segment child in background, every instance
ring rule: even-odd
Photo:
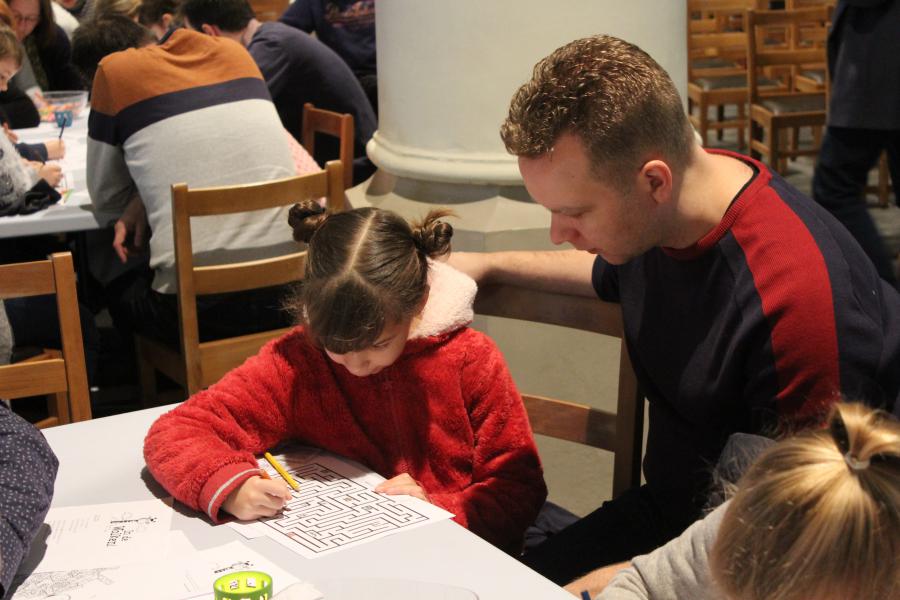
[[[221,522],[225,512],[245,520],[277,514],[291,497],[283,481],[261,479],[255,456],[286,440],[295,440],[362,462],[388,479],[376,491],[416,496],[454,513],[456,522],[511,553],[520,550],[525,529],[532,523],[547,494],[525,409],[498,349],[486,336],[468,327],[473,317],[474,281],[444,263],[428,260],[449,252],[452,228],[438,219],[446,213],[433,212],[414,228],[392,212],[369,208],[328,215],[314,201],[295,206],[289,215],[295,239],[309,243],[305,280],[292,306],[302,326],[265,346],[256,356],[154,423],[145,439],[144,454],[151,473],[175,498]]]
[[[630,567],[620,572],[599,596],[600,600],[666,599],[689,598],[696,600],[795,600],[900,599],[900,423],[885,413],[857,404],[836,405],[827,430],[807,431],[778,443],[765,452],[741,479],[735,496],[673,541],[648,555],[635,558]]]
[[[0,215],[31,212],[30,207],[39,209],[59,199],[59,195],[53,188],[61,181],[62,173],[60,166],[24,161],[7,135],[0,135]],[[23,49],[17,40],[15,33],[4,25],[0,23],[0,91],[5,91],[8,87],[9,81],[21,66],[23,58]]]

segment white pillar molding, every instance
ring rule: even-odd
[[[433,205],[450,204],[461,218],[455,223],[461,248],[486,249],[497,246],[488,238],[497,237],[501,246],[514,245],[509,235],[519,231],[521,247],[548,247],[549,215],[529,200],[522,186],[515,158],[507,153],[498,134],[513,94],[530,76],[535,63],[558,47],[578,38],[601,33],[618,36],[642,47],[667,69],[684,97],[686,86],[686,0],[631,0],[625,3],[608,0],[444,0],[378,0],[376,16],[379,92],[379,128],[366,150],[380,172],[371,180],[347,192],[354,206],[373,205],[394,209],[407,216],[420,215]]]

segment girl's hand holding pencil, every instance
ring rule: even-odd
[[[251,520],[263,517],[272,517],[282,512],[286,503],[291,499],[291,493],[286,483],[280,479],[276,480],[271,479],[265,471],[260,471],[260,475],[251,477],[243,482],[239,487],[231,492],[222,505],[222,509],[241,520]]]

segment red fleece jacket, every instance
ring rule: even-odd
[[[255,456],[290,438],[364,463],[387,479],[406,471],[421,484],[434,503],[455,514],[455,521],[499,547],[511,551],[519,550],[525,529],[532,523],[546,497],[546,487],[524,406],[499,351],[490,339],[468,326],[409,341],[397,362],[371,377],[355,377],[312,344],[300,328],[265,346],[260,352],[208,389],[156,420],[145,439],[144,454],[151,473],[177,499],[219,521],[222,502],[241,483],[258,472]]]

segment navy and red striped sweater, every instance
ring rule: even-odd
[[[709,473],[731,432],[774,433],[821,422],[830,405],[843,396],[891,409],[900,389],[900,294],[880,280],[872,264],[849,233],[830,214],[760,163],[734,153],[720,152],[747,162],[756,172],[729,207],[719,225],[687,249],[656,248],[622,266],[612,266],[597,258],[592,279],[599,297],[622,304],[627,344],[638,377],[650,402],[650,427],[643,471],[650,489],[668,512],[679,520],[696,514],[708,487]]]

